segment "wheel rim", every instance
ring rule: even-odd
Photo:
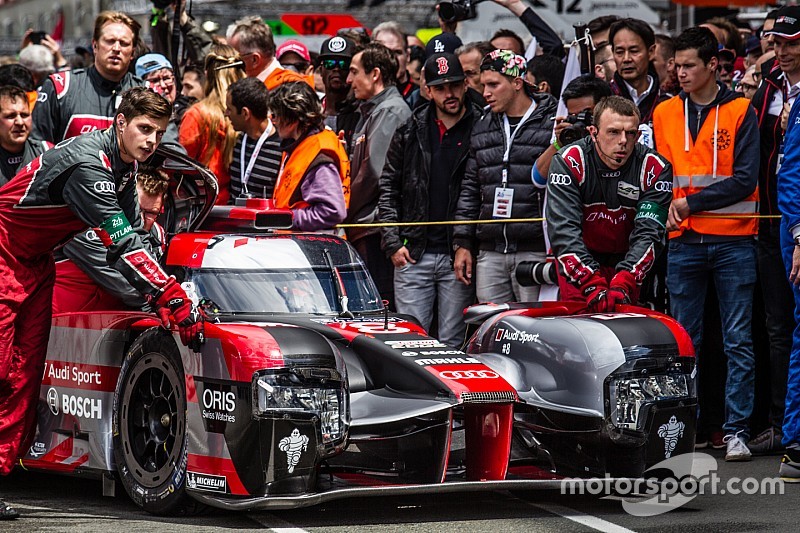
[[[125,462],[138,483],[149,488],[156,487],[169,479],[180,459],[184,441],[185,427],[185,400],[183,394],[183,384],[172,362],[161,353],[150,353],[139,359],[130,370],[123,394],[120,426]]]

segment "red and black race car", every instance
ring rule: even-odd
[[[21,463],[27,468],[103,478],[104,493],[112,493],[118,480],[138,506],[157,515],[193,512],[206,505],[229,509],[292,508],[350,496],[505,489],[557,488],[563,476],[641,476],[650,465],[693,448],[696,405],[693,350],[687,334],[669,317],[631,306],[624,313],[572,316],[577,310],[565,304],[478,305],[465,315],[474,330],[463,351],[439,343],[408,317],[388,313],[359,256],[347,242],[333,235],[289,233],[275,230],[290,225],[290,213],[263,208],[267,202],[250,199],[240,206],[211,208],[217,186],[212,174],[182,156],[160,148],[173,183],[163,222],[172,236],[164,264],[208,315],[204,342],[198,352],[182,346],[176,331],[166,331],[153,315],[123,309],[54,315],[40,400],[38,431]]]

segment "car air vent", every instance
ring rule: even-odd
[[[513,391],[500,391],[496,392],[466,392],[461,394],[460,398],[465,403],[486,403],[509,402],[515,401],[515,397]]]

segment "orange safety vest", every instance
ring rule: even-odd
[[[342,181],[342,190],[345,200],[345,207],[349,206],[350,188],[350,162],[341,142],[336,134],[327,129],[307,137],[299,143],[289,156],[284,152],[281,170],[273,195],[273,199],[276,208],[301,208],[309,206],[299,196],[295,197],[302,180],[312,163],[320,153],[324,153],[333,159],[338,170]]]
[[[267,77],[264,82],[268,90],[271,91],[285,83],[300,81],[307,83],[313,88],[313,76],[310,82],[308,77],[305,76],[288,69],[276,68]]]
[[[748,142],[748,139],[737,139],[736,134],[750,106],[749,99],[739,98],[711,108],[699,131],[696,143],[687,130],[684,100],[676,96],[659,105],[654,112],[654,133],[657,150],[671,162],[673,169],[673,197],[677,199],[697,193],[706,187],[730,178],[733,174],[736,142]],[[699,217],[694,215],[754,215],[758,213],[759,192],[757,187],[749,196],[733,204],[710,211],[694,213],[682,222],[679,231],[670,232],[669,238],[679,237],[686,230],[708,235],[756,235],[758,231],[758,222],[756,218]],[[716,154],[716,173],[713,165]]]

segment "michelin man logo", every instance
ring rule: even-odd
[[[679,439],[683,436],[685,425],[683,422],[679,422],[673,414],[668,422],[660,426],[657,433],[659,437],[663,438],[665,441],[665,458],[670,458],[677,445]]]
[[[298,429],[294,428],[290,436],[285,437],[279,441],[278,448],[287,453],[288,472],[292,473],[299,462],[303,451],[306,451],[309,440],[309,436],[301,435]]]

